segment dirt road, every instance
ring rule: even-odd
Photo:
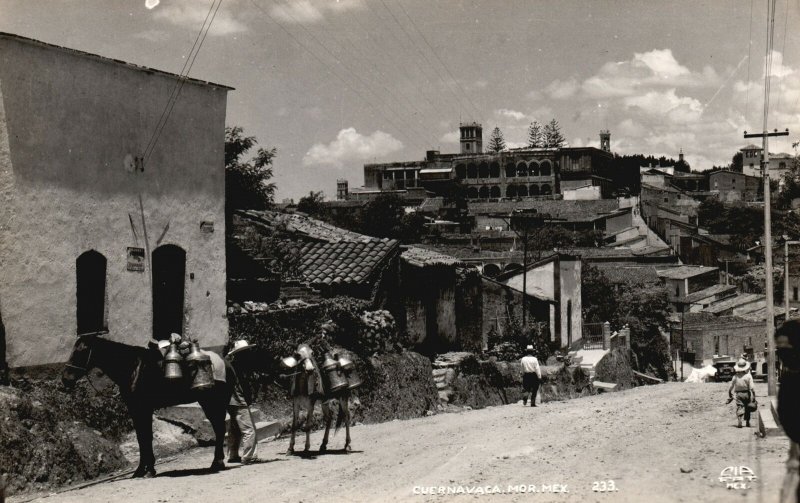
[[[786,437],[756,438],[753,428],[736,429],[731,405],[725,405],[726,384],[669,384],[546,404],[536,408],[513,405],[352,428],[354,452],[346,455],[336,452],[312,457],[286,456],[287,439],[259,444],[260,464],[246,466],[234,465],[217,475],[200,473],[211,461],[211,449],[198,449],[177,461],[159,466],[156,479],[114,481],[41,499],[46,502],[245,502],[410,501],[417,502],[466,500],[516,502],[714,501],[769,502],[777,501],[787,447]],[[747,466],[759,477],[746,489],[728,489],[717,479],[727,466]],[[429,495],[420,493],[441,487],[474,494]],[[342,432],[333,439],[330,448],[339,448],[344,440]],[[312,449],[319,445],[321,433],[312,434]],[[484,494],[500,490],[506,494]]]

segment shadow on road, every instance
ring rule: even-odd
[[[286,456],[291,457],[298,457],[304,459],[315,459],[320,456],[333,455],[345,455],[362,453],[365,451],[357,450],[352,450],[348,451],[343,449],[339,450],[329,450],[321,452],[319,451],[297,451],[293,453],[282,453]]]
[[[167,471],[159,473],[156,477],[183,477],[201,475],[209,475],[219,473],[219,471],[213,471],[209,468],[196,468],[192,469],[180,469]],[[286,459],[279,459],[262,459],[252,462],[247,465],[238,464],[230,465],[226,465],[225,469],[220,471],[225,471],[258,464],[264,464],[287,461]]]

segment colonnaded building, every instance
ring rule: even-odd
[[[142,346],[152,337],[163,338],[175,331],[198,339],[203,346],[223,345],[227,338],[224,206],[224,130],[228,87],[179,76],[10,34],[0,34],[0,262],[0,315],[6,329],[8,364],[13,368],[66,361],[78,334],[108,330],[111,339]],[[180,95],[170,112],[164,114],[170,95],[180,85]],[[163,113],[167,120],[156,130]]]
[[[364,165],[364,187],[349,191],[340,185],[337,195],[338,199],[357,199],[367,197],[376,192],[420,189],[440,193],[450,183],[457,180],[465,187],[467,199],[475,200],[492,200],[530,198],[559,199],[568,191],[578,198],[590,198],[611,197],[613,182],[603,175],[608,174],[613,156],[610,150],[610,134],[607,130],[600,133],[600,149],[593,147],[523,148],[493,153],[483,152],[482,126],[476,123],[462,124],[460,126],[460,154],[443,154],[436,150],[427,151],[425,160],[370,164]]]

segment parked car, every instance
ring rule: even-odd
[[[731,380],[735,373],[735,366],[737,362],[736,358],[728,356],[721,356],[723,357],[714,358],[713,365],[717,371],[714,379],[718,382]]]

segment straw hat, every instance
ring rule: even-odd
[[[234,345],[232,349],[227,355],[232,355],[238,352],[255,347],[254,345],[250,345],[246,340],[242,339],[235,341]]]
[[[533,351],[534,349],[533,345],[527,345],[526,350],[527,351]]]
[[[748,371],[750,367],[750,366],[747,361],[743,359],[739,359],[735,366],[735,371],[740,372]]]

